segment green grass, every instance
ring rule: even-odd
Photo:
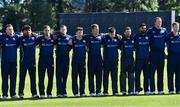
[[[23,100],[14,100],[0,101],[0,107],[5,106],[49,106],[53,107],[56,106],[125,106],[142,107],[147,106],[145,107],[156,106],[179,106],[180,104],[180,100],[179,102],[180,96],[180,95],[155,95],[149,96],[151,95],[144,96],[146,95],[132,96],[118,96],[98,97],[90,97],[72,98],[73,97],[67,98],[55,98],[47,99],[49,98],[41,99],[36,99],[38,100],[31,99],[29,75],[27,74],[25,85],[25,91],[24,89],[25,96],[26,98]],[[71,67],[70,67],[67,86],[68,95],[71,96],[72,96],[71,76]],[[165,67],[165,72],[164,79],[165,77],[164,86],[165,92],[167,92],[167,88],[166,64]],[[53,93],[54,97],[56,94],[56,84],[55,77],[54,75],[54,80]],[[88,82],[86,77],[86,92],[88,95]],[[19,78],[17,78],[16,92],[18,92],[18,90]],[[111,94],[111,80],[109,80],[110,85],[109,86],[109,91]],[[37,55],[36,59],[38,64],[38,49],[37,51]],[[19,66],[18,69],[18,73],[17,77],[19,77]],[[45,83],[47,83],[47,77],[46,75],[46,79]],[[38,77],[36,81],[37,85],[38,83]],[[1,82],[0,80],[0,84],[1,86]],[[0,85],[0,89],[1,91],[1,87]],[[119,71],[117,72],[120,72],[120,68]],[[142,78],[141,78],[142,80],[144,79]],[[141,86],[143,84],[142,82]],[[118,87],[119,89],[119,84]],[[38,86],[37,89],[38,91]],[[1,81],[1,77],[0,79]]]

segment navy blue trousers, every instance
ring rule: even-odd
[[[66,88],[67,80],[69,69],[69,56],[63,56],[65,57],[61,56],[63,57],[57,57],[56,60],[56,80],[57,94],[58,96],[59,94],[62,95],[67,94]]]
[[[44,89],[45,90],[44,82],[46,70],[47,70],[48,82],[46,93],[48,95],[52,95],[53,80],[54,72],[54,60],[53,56],[46,56],[44,57],[40,56],[38,65],[38,69],[39,83],[39,91],[40,95],[45,95]]]
[[[133,64],[134,59],[131,59],[121,58],[121,65],[120,80],[120,86],[121,92],[126,92],[127,91],[126,88],[126,78],[128,78],[128,89],[129,87],[128,91],[130,94],[130,92],[134,92],[134,62]]]
[[[102,57],[100,56],[98,57],[89,57],[88,60],[88,73],[89,87],[89,92],[92,93],[99,93],[101,92],[102,78]],[[95,87],[94,83],[96,83],[96,90],[95,92]],[[94,82],[94,77],[96,78],[96,82]]]
[[[149,65],[148,61],[150,60],[146,59],[137,59],[135,62],[135,91],[140,92],[141,90],[141,83],[140,85],[141,80],[140,82],[141,71],[143,71],[144,82],[143,87],[144,85],[144,92],[150,91],[149,90],[149,86],[150,82],[149,77]]]
[[[81,63],[81,61],[76,61],[76,59],[73,59],[72,64],[72,90],[74,95],[77,94],[78,94],[78,89],[80,93],[81,94],[85,94],[85,82],[86,70],[85,59],[83,62],[83,59]],[[78,86],[78,80],[77,82],[78,77],[79,75],[79,89]]]
[[[104,90],[103,93],[108,93],[108,86],[109,78],[108,80],[109,76],[109,73],[111,73],[112,87],[113,94],[116,93],[118,93],[117,85],[118,77],[118,61],[111,61],[109,62],[104,62],[104,66],[103,64],[104,68],[103,79],[103,86]]]
[[[3,96],[8,96],[8,77],[10,77],[10,95],[11,97],[15,95],[16,95],[15,88],[16,90],[16,85],[17,71],[17,62],[8,62],[2,61],[1,65],[1,69],[2,83],[2,90]]]
[[[33,61],[24,61],[20,62],[20,73],[19,88],[19,95],[24,95],[25,78],[26,78],[27,71],[28,71],[30,78],[30,82],[31,86],[30,88],[32,95],[32,96],[36,94],[37,94],[36,85],[36,67],[35,60],[31,60]]]
[[[150,90],[151,92],[155,91],[155,76],[154,78],[155,74],[156,69],[157,71],[157,85],[158,91],[163,91],[164,83],[164,57],[163,55],[165,54],[151,53],[150,56]]]
[[[174,75],[175,77],[175,84],[176,92],[180,91],[180,70],[179,72],[180,68],[180,55],[175,55],[173,56],[168,56],[167,70],[168,72],[167,71],[168,75],[168,86],[169,92],[172,91],[174,91]]]

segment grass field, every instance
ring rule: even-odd
[[[163,106],[180,106],[180,95],[151,95],[127,96],[117,96],[97,97],[85,97],[75,98],[71,97],[67,98],[55,98],[47,99],[49,98],[39,99],[35,100],[30,98],[31,96],[30,90],[30,86],[29,75],[27,75],[25,84],[25,97],[28,97],[23,100],[13,100],[9,99],[5,101],[3,100],[0,101],[0,107],[7,106],[42,106],[44,107],[49,106],[53,107],[58,106],[125,106],[142,107],[146,106],[147,107],[156,106],[158,107]],[[71,79],[71,66],[70,69],[68,79],[67,88],[68,92],[68,96],[72,96]],[[164,78],[165,76],[164,86],[165,92],[167,92],[167,88],[166,67],[165,68],[165,73]],[[54,75],[54,80],[53,93],[54,97],[56,94],[55,77]],[[87,77],[86,80],[86,92],[88,95],[88,88]],[[16,90],[18,89],[19,77],[17,80]],[[109,89],[110,95],[111,93],[111,85],[110,83]],[[38,49],[37,51],[37,55],[36,59],[38,59]],[[18,69],[18,78],[19,76],[19,67]],[[46,79],[45,83],[47,83],[47,77],[46,75]],[[0,84],[1,86],[1,82],[0,80]],[[1,91],[1,87],[0,85],[0,89]],[[1,77],[0,79],[1,81]]]

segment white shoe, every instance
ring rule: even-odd
[[[126,95],[126,92],[124,91],[120,92],[123,94],[121,95]]]
[[[157,93],[161,95],[165,93],[163,91],[159,91],[159,92]]]
[[[51,95],[47,95],[48,98],[52,98],[54,96]]]
[[[101,93],[97,93],[96,96],[102,96],[104,95],[100,92]]]
[[[3,96],[2,99],[5,100],[9,98],[7,96]]]
[[[24,97],[23,93],[22,95],[21,93],[19,96],[20,99],[23,99]]]
[[[10,98],[14,99],[17,99],[18,97],[15,95]]]
[[[176,93],[176,94],[180,94],[180,91],[179,91],[177,92]]]
[[[167,92],[170,94],[174,94],[174,91],[169,91],[171,92]]]
[[[82,94],[79,96],[83,97],[88,96],[86,94]]]
[[[76,94],[75,93],[74,97],[78,97],[80,95]]]
[[[108,96],[108,93],[103,93],[104,96]]]
[[[137,91],[133,94],[138,95],[139,95],[139,92]]]
[[[144,92],[145,95],[149,95],[152,94],[148,91]]]
[[[40,97],[36,94],[31,97],[33,98],[38,98]]]
[[[61,97],[63,97],[63,95],[59,94],[56,96],[60,98]]]
[[[67,94],[63,94],[63,97],[67,97]]]
[[[119,93],[113,93],[113,96],[119,96]]]
[[[95,96],[97,94],[93,93],[90,93],[90,96]]]
[[[40,95],[40,98],[45,98],[45,95]]]
[[[128,95],[134,95],[134,92],[129,92]]]
[[[154,92],[156,91],[153,91],[149,93],[152,95],[157,94]]]

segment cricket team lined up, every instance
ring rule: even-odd
[[[164,76],[165,44],[167,44],[168,55],[167,62],[168,94],[180,93],[180,42],[179,23],[175,21],[172,25],[172,31],[168,33],[164,27],[162,27],[162,19],[159,17],[155,17],[154,26],[148,29],[145,23],[139,24],[139,33],[135,35],[132,35],[131,27],[126,27],[123,35],[116,34],[116,29],[113,27],[109,27],[106,35],[101,35],[99,32],[99,25],[95,24],[91,24],[91,34],[85,35],[84,36],[82,27],[77,27],[74,37],[67,34],[67,29],[66,25],[61,25],[59,34],[55,36],[51,34],[51,30],[50,26],[46,25],[43,28],[43,36],[38,36],[32,33],[31,27],[29,25],[25,25],[22,29],[23,36],[18,37],[14,32],[12,24],[7,24],[5,33],[0,36],[0,42],[2,50],[1,72],[2,80],[2,99],[8,99],[8,88],[10,91],[10,97],[15,99],[18,98],[16,94],[16,85],[18,88],[18,94],[19,98],[24,98],[24,91],[26,74],[29,73],[30,79],[30,89],[33,98],[38,98],[49,97],[53,97],[52,90],[53,85],[56,85],[56,97],[67,97],[67,91],[66,87],[68,74],[71,75],[72,85],[72,92],[75,97],[82,96],[88,96],[85,92],[85,87],[88,87],[90,96],[105,96],[109,95],[108,86],[109,88],[109,75],[111,75],[112,89],[112,94],[115,96],[122,94],[123,95],[138,95],[142,90],[146,94],[164,94]],[[38,81],[36,79],[36,46],[40,49],[39,54],[38,67]],[[20,48],[20,70],[17,71],[17,48]],[[48,80],[47,88],[45,87],[44,82],[46,72],[47,72]],[[72,48],[72,63],[70,64],[70,57],[69,53]],[[72,67],[72,74],[68,73],[70,65]],[[88,84],[85,84],[86,74],[88,75]],[[143,71],[143,82],[139,79]],[[56,84],[53,84],[53,78],[56,78]],[[54,48],[56,57],[54,65]],[[118,70],[118,61],[120,64],[120,70]],[[155,78],[155,73],[157,70],[157,80]],[[117,50],[121,50],[120,56]],[[16,84],[17,77],[20,79]],[[157,92],[155,83],[157,81]],[[10,84],[8,86],[8,80],[10,80]],[[87,59],[87,69],[86,66],[86,57]],[[143,87],[140,86],[143,83]],[[39,90],[37,91],[37,85]],[[120,89],[118,92],[118,86]],[[17,75],[18,71],[19,75]],[[134,53],[135,50],[135,57]]]

